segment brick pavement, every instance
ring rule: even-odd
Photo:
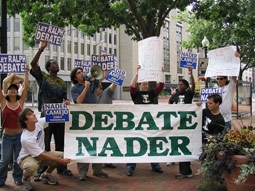
[[[125,172],[125,164],[116,164],[118,168],[112,169],[108,168],[104,168],[104,171],[108,173],[109,177],[107,178],[99,178],[91,175],[91,173],[88,173],[88,180],[84,182],[79,180],[77,168],[75,163],[68,165],[68,169],[72,170],[74,176],[70,177],[65,176],[56,174],[55,170],[53,174],[57,176],[59,181],[59,185],[50,185],[44,184],[40,182],[36,182],[32,181],[32,185],[34,186],[34,190],[41,191],[72,191],[74,190],[79,191],[83,190],[94,191],[98,190],[103,191],[117,191],[121,190],[126,191],[155,191],[153,190],[161,191],[165,190],[172,191],[197,191],[196,187],[200,181],[199,176],[195,176],[191,178],[181,179],[175,179],[174,176],[178,171],[178,164],[171,167],[167,167],[165,162],[160,164],[164,172],[161,174],[151,171],[150,164],[146,164],[142,163],[137,165],[134,175],[132,177],[128,177]],[[5,186],[0,188],[1,191],[19,191],[23,190],[23,187],[14,185],[12,177],[10,171],[8,174],[8,179]],[[191,166],[194,174],[200,166],[200,161],[194,161]]]

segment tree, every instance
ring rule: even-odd
[[[81,30],[87,35],[92,35],[102,29],[109,28],[113,26],[117,28],[121,25],[125,25],[126,29],[125,31],[132,39],[138,41],[153,36],[159,36],[165,19],[169,14],[172,9],[176,8],[183,10],[191,3],[196,0],[164,0],[160,1],[150,0],[38,0],[34,1],[28,0],[18,0],[14,1],[8,0],[8,14],[12,16],[16,14],[20,14],[22,18],[24,31],[23,37],[24,42],[30,46],[34,46],[34,36],[38,22],[50,23],[56,26],[62,27],[71,25]]]
[[[194,13],[190,15],[188,14],[182,15],[182,20],[188,23],[190,27],[188,29],[191,34],[190,39],[182,44],[188,48],[196,48],[201,47],[201,43],[203,36],[207,36],[210,42],[210,49],[218,48],[231,45],[236,45],[241,53],[241,62],[245,63],[245,67],[240,71],[239,79],[241,79],[243,71],[251,67],[255,67],[255,60],[254,56],[255,50],[255,35],[254,26],[255,12],[254,8],[255,4],[255,0],[220,0],[216,1],[210,0],[203,0],[194,5],[193,9]]]

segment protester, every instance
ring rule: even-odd
[[[172,95],[169,100],[169,104],[191,104],[195,91],[195,83],[191,67],[188,68],[191,83],[191,87],[190,88],[189,83],[187,80],[183,79],[179,80],[178,87],[176,93],[177,94]],[[194,175],[192,175],[192,171],[190,166],[190,162],[179,162],[179,173],[174,176],[177,178],[190,178]]]
[[[235,88],[236,88],[237,78],[236,76],[233,76],[228,79],[228,77],[226,76],[217,76],[216,78],[218,87],[223,88],[222,93],[222,103],[220,106],[220,111],[224,118],[225,122],[225,127],[226,129],[230,129],[231,128],[232,112],[232,106],[234,94]],[[240,57],[240,55],[237,50],[235,53],[236,58],[237,57]]]
[[[85,75],[82,68],[78,67],[72,70],[70,76],[72,82],[74,86],[71,89],[71,93],[74,103],[81,104],[98,104],[98,100],[97,96],[96,89],[99,85],[99,81],[95,79],[88,80],[84,80],[84,75]],[[79,173],[79,178],[82,182],[87,180],[87,174],[89,167],[89,163],[77,163],[77,165]],[[93,171],[93,175],[98,177],[107,178],[109,175],[102,171],[103,166],[102,165],[102,164],[97,163],[93,163],[92,166]]]
[[[232,112],[232,104],[237,81],[237,77],[230,77],[229,81],[227,76],[217,76],[217,79],[216,77],[218,87],[223,88],[222,93],[222,103],[220,106],[220,111],[224,118],[226,128],[231,128]]]
[[[22,185],[22,171],[17,163],[17,159],[21,148],[21,144],[20,139],[22,133],[22,129],[19,127],[18,120],[18,114],[22,111],[22,107],[24,103],[27,96],[28,88],[28,73],[26,71],[24,81],[24,89],[20,97],[18,94],[18,86],[14,84],[10,84],[7,88],[6,96],[3,95],[2,91],[0,91],[0,102],[2,110],[2,125],[3,131],[1,149],[0,172],[0,186],[3,186],[6,182],[8,170],[8,166],[11,160],[13,160],[13,173],[12,173],[14,181],[16,185]],[[3,79],[3,84],[6,83],[7,78]],[[28,68],[27,66],[27,70],[29,70]]]
[[[37,62],[38,62],[41,54],[44,50],[47,45],[47,42],[41,42],[41,46],[36,54],[33,59],[31,63],[32,68],[30,72],[37,82],[39,86],[38,101],[38,108],[41,113],[41,117],[45,117],[43,106],[43,104],[50,103],[62,103],[67,101],[67,96],[66,85],[63,79],[58,77],[59,67],[58,63],[52,59],[46,62],[45,67],[49,74],[43,72]],[[51,151],[51,143],[52,135],[54,136],[55,148],[56,151],[64,151],[64,137],[65,123],[49,123],[48,127],[44,129],[45,133],[45,151]],[[71,176],[73,175],[71,171],[67,170],[67,166],[61,166],[63,165],[57,167],[57,173],[62,175]],[[35,179],[37,181],[40,175],[46,168],[42,168],[39,172]]]
[[[46,126],[45,118],[41,118],[38,120],[32,109],[26,108],[20,113],[19,117],[19,121],[20,127],[24,130],[21,137],[21,141],[22,147],[18,158],[18,162],[20,166],[23,170],[23,178],[24,190],[29,191],[34,189],[30,182],[30,177],[36,174],[40,166],[47,166],[47,170],[40,176],[40,180],[41,180],[45,183],[53,185],[57,184],[58,180],[54,177],[51,174],[54,169],[61,164],[66,165],[70,163],[70,159],[64,158],[63,160],[63,152],[57,151],[49,152],[45,152],[44,133],[43,129],[47,127]]]
[[[19,89],[18,90],[18,94],[20,97],[23,90],[23,86],[22,87],[21,83],[23,84],[24,82],[24,77],[21,76],[14,73],[10,73],[12,74],[8,74],[6,78],[3,82],[3,95],[6,95],[7,91],[6,91],[9,85],[13,84],[17,85]],[[11,157],[11,160],[8,166],[8,171],[11,171],[13,168],[13,154]],[[25,104],[24,104],[22,108],[26,107],[25,106]],[[1,157],[1,153],[0,155]]]
[[[207,104],[207,108],[204,108],[202,114],[202,140],[203,144],[207,143],[207,137],[211,135],[215,135],[223,132],[224,130],[225,122],[223,116],[221,115],[219,107],[222,102],[222,97],[218,94],[212,94],[210,95],[209,95],[207,99],[208,99]]]
[[[148,90],[149,86],[149,84],[147,81],[145,82],[138,83],[139,87],[139,90],[136,85],[138,80],[138,71],[141,67],[139,64],[137,67],[137,71],[133,78],[131,82],[130,89],[130,94],[134,104],[153,104],[153,101],[155,97],[157,97],[164,87],[164,83],[159,83],[154,89],[150,90]],[[136,167],[136,163],[127,163],[126,166],[126,172],[128,176],[132,176],[134,172]],[[151,163],[151,167],[153,171],[159,173],[163,173],[163,171],[161,168],[159,163]]]

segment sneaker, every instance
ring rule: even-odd
[[[93,175],[101,178],[107,178],[108,176],[108,174],[103,172],[98,172],[100,173],[93,173]]]
[[[40,180],[40,176],[42,175],[38,173],[38,174],[34,176],[34,180],[35,182],[39,182]]]
[[[168,162],[167,161],[166,166],[170,167],[176,164],[174,163],[176,162]]]
[[[116,168],[117,166],[112,164],[112,163],[108,164],[105,164],[104,167],[112,168]]]
[[[190,178],[194,176],[192,174],[186,175],[184,175],[180,173],[181,174],[177,174],[176,173],[175,178]]]
[[[40,178],[40,180],[44,182],[45,183],[52,185],[58,184],[58,180],[52,176],[53,175],[43,173]]]
[[[85,175],[80,175],[79,180],[82,181],[87,181],[87,176]]]
[[[23,190],[28,191],[34,190],[33,189],[33,187],[30,182],[30,179],[25,179],[27,180],[23,179]]]
[[[151,170],[158,173],[163,173],[163,170],[160,168],[155,168]]]
[[[133,171],[129,170],[128,169],[126,173],[127,175],[128,176],[133,176]]]

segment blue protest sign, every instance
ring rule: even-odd
[[[102,69],[104,71],[108,71],[112,70],[116,68],[116,60],[114,55],[112,54],[107,55],[107,54],[105,55],[92,55],[91,57],[92,65],[99,65]]]
[[[49,42],[47,43],[53,44],[58,46],[62,46],[61,45],[65,30],[62,28],[51,25],[39,22],[37,28],[36,34],[35,36],[35,40],[44,41]]]
[[[52,123],[56,123],[65,122],[69,121],[69,109],[68,109],[66,104],[60,103],[52,103],[50,104],[44,104],[44,110],[46,121],[47,122]]]
[[[23,73],[27,72],[26,67],[26,55],[18,54],[0,54],[0,73]]]
[[[124,80],[126,76],[126,72],[119,69],[114,69],[116,70],[111,70],[106,78],[105,78],[106,80],[111,82],[117,85],[122,86]]]
[[[89,73],[92,66],[92,62],[88,60],[83,60],[75,59],[74,66],[75,68],[79,67],[83,68],[83,71],[85,74]]]
[[[194,69],[198,68],[197,67],[198,61],[198,54],[194,53],[183,52],[181,53],[180,66],[181,68],[185,68],[192,67]]]
[[[200,94],[201,92],[200,101],[203,102],[207,102],[207,98],[209,95],[217,93],[218,94],[221,96],[222,96],[222,92],[223,88],[202,88]]]

